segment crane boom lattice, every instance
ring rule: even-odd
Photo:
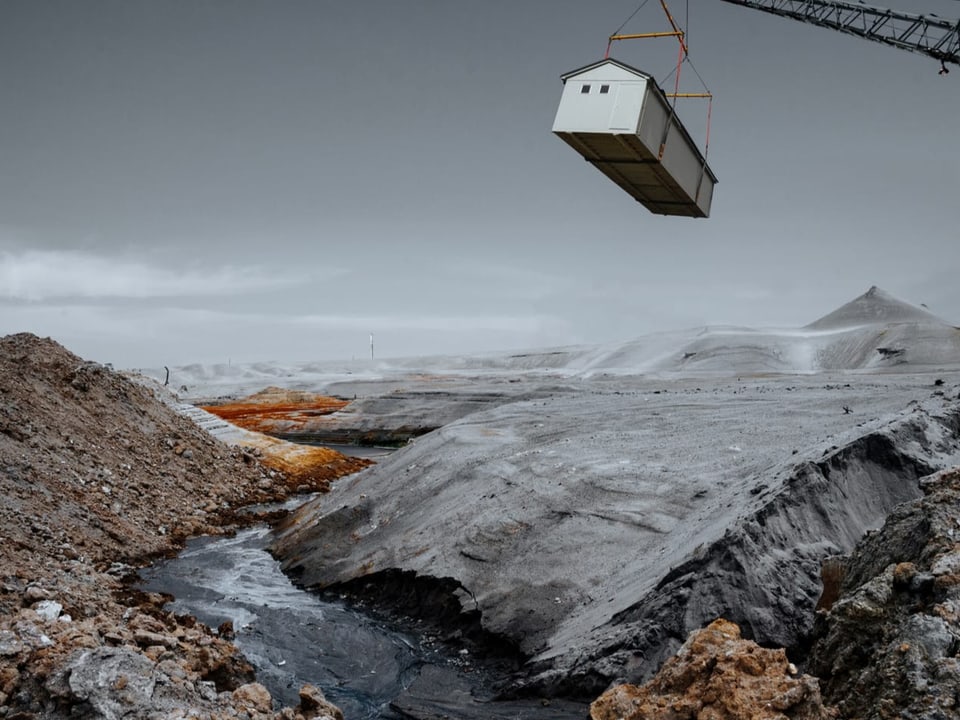
[[[729,3],[835,30],[931,57],[943,63],[960,64],[960,21],[951,21],[932,15],[918,15],[837,0],[722,0]]]

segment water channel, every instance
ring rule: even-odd
[[[142,571],[143,588],[172,594],[177,598],[169,607],[176,612],[192,614],[212,628],[229,619],[236,631],[236,643],[257,670],[257,677],[278,701],[296,706],[299,688],[308,681],[323,689],[329,700],[341,707],[348,718],[397,718],[388,705],[416,677],[419,666],[434,659],[437,653],[415,635],[398,632],[340,603],[323,599],[295,587],[279,569],[279,564],[264,549],[269,539],[270,528],[263,526],[242,531],[232,538],[194,538],[177,558]]]
[[[192,539],[178,557],[141,570],[142,589],[171,594],[176,598],[168,607],[175,612],[191,614],[212,628],[231,620],[236,634],[235,642],[257,671],[257,677],[283,705],[297,705],[299,688],[308,682],[320,687],[329,700],[342,708],[347,720],[442,717],[457,718],[585,718],[585,705],[558,701],[546,705],[538,700],[489,703],[489,677],[474,664],[467,651],[449,647],[415,626],[400,629],[342,601],[299,589],[281,572],[279,564],[265,549],[270,540],[270,528],[264,525],[243,530],[232,537],[203,537]]]

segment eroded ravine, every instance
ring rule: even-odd
[[[749,616],[740,619],[750,633],[793,647],[796,638],[805,634],[818,592],[816,577],[820,559],[854,542],[865,529],[877,525],[893,505],[916,496],[916,478],[958,458],[956,413],[942,394],[920,389],[930,402],[914,406],[912,400],[898,422],[883,421],[861,422],[846,437],[847,443],[809,448],[772,477],[766,458],[754,459],[755,471],[735,463],[729,479],[724,475],[708,485],[720,490],[729,485],[724,507],[736,507],[728,519],[736,526],[721,533],[723,540],[704,544],[694,561],[670,564],[654,591],[614,615],[614,622],[598,628],[601,637],[595,642],[579,643],[580,661],[572,664],[544,656],[525,668],[529,677],[520,680],[521,692],[544,693],[549,696],[597,692],[622,673],[626,664],[638,665],[630,658],[618,665],[621,649],[635,658],[639,649],[655,648],[649,655],[651,669],[672,644],[647,637],[652,622],[670,637],[682,637],[687,628],[670,611],[647,613],[644,609],[659,598],[673,608],[699,608],[704,616],[728,615],[733,607],[760,608],[760,622]],[[349,716],[396,717],[399,710],[409,717],[498,717],[507,711],[507,705],[477,702],[491,698],[498,679],[489,677],[490,666],[475,667],[473,648],[467,643],[446,654],[435,644],[435,636],[451,634],[432,630],[418,635],[413,621],[399,631],[400,641],[375,637],[368,644],[358,629],[324,629],[315,637],[298,629],[314,622],[309,614],[279,592],[282,602],[276,611],[292,610],[276,620],[263,621],[257,642],[281,640],[269,653],[245,644],[243,625],[238,625],[238,643],[260,669],[261,679],[280,700],[306,681],[320,685],[331,699],[344,705],[359,703]],[[330,563],[338,564],[357,547],[358,538],[382,527],[391,528],[416,508],[429,512],[430,503],[410,493],[416,478],[433,471],[430,463],[441,457],[456,457],[474,445],[482,456],[469,463],[470,468],[481,467],[504,476],[505,492],[511,485],[508,465],[496,453],[509,455],[515,461],[532,453],[552,446],[538,435],[544,404],[537,406],[529,429],[514,412],[504,418],[492,416],[457,425],[457,437],[433,437],[445,445],[443,449],[428,442],[418,443],[420,452],[398,454],[387,473],[373,471],[372,477],[402,478],[405,492],[398,495],[386,487],[379,492],[361,485],[372,473],[344,482],[333,495],[323,501],[325,530],[322,540]],[[401,566],[369,569],[366,555],[359,575],[345,582],[317,583],[357,597],[389,605],[408,593],[401,580],[408,576],[427,581],[430,577]],[[346,676],[333,669],[325,679],[318,676],[318,662],[331,641],[351,661],[362,653],[366,662],[372,652],[389,666],[390,678],[376,678],[381,695],[357,693],[349,684],[363,674],[368,666],[348,666]],[[740,590],[745,567],[754,567],[751,577],[768,572],[779,573],[778,565],[765,559],[772,554],[782,560],[787,548],[797,552],[797,578],[792,582],[794,607],[785,609],[779,583],[761,578],[755,585],[773,588],[771,598]],[[484,474],[465,475],[454,467],[437,474],[439,478],[458,477],[455,511],[477,504],[464,501],[464,492],[471,487],[491,495],[491,478]],[[432,578],[438,582],[448,579],[467,593],[484,617],[497,606],[482,607],[473,585],[454,573],[444,573]],[[555,700],[546,710],[529,701],[511,717],[562,716]],[[671,590],[673,580],[682,581],[692,566],[696,588],[715,586],[712,592]],[[393,497],[404,504],[394,514],[374,513],[369,503]],[[826,400],[819,389],[813,388],[808,412],[822,422]],[[578,457],[578,476],[605,478],[612,473],[607,459],[585,475],[581,466],[586,458]],[[466,560],[488,564],[487,555],[471,552],[472,546],[454,546]],[[500,450],[502,444],[518,443],[517,426],[534,434],[523,447]],[[295,666],[287,656],[292,647],[311,649]],[[376,552],[393,553],[396,546],[380,536]],[[753,453],[766,445],[758,431],[746,436],[754,443]],[[784,414],[785,427],[797,419],[796,401]],[[863,387],[846,387],[861,405],[866,401]],[[736,411],[732,399],[715,405],[718,413]],[[387,624],[376,627],[375,636],[399,632]],[[556,480],[559,464],[542,473],[546,481]],[[550,592],[553,605],[562,606],[565,598],[561,592]],[[696,601],[702,596],[724,599],[719,605]],[[732,458],[740,459],[741,446],[726,447]],[[770,426],[771,405],[764,405],[763,422]],[[728,572],[723,558],[737,556],[734,568]],[[437,539],[430,547],[439,548],[449,545],[449,538]],[[253,598],[252,612],[270,605]],[[258,581],[246,572],[243,581],[255,588]],[[294,528],[310,517],[300,513],[293,520]],[[625,529],[615,526],[616,540],[622,543]],[[306,569],[295,561],[288,566],[294,573]],[[615,398],[604,398],[603,409],[608,412]],[[669,486],[676,496],[679,478],[673,478]],[[711,408],[703,401],[696,407],[701,414]],[[339,526],[341,516],[358,525]],[[215,624],[229,618],[217,616],[206,621]],[[591,435],[577,444],[590,448]],[[230,599],[230,587],[216,591]],[[914,393],[918,390],[904,388],[904,399]],[[681,406],[673,402],[669,408],[674,415]],[[635,460],[641,461],[648,450],[641,449]],[[569,397],[564,399],[566,412],[571,412]],[[597,446],[598,458],[609,446]],[[529,469],[538,478],[539,463]],[[313,584],[317,578],[304,576],[303,581]],[[719,565],[714,570],[711,559],[717,556]],[[202,609],[190,611],[204,619]],[[758,396],[767,387],[757,385]],[[616,447],[625,447],[617,435]],[[512,689],[519,689],[514,675]],[[804,527],[815,536],[807,538]],[[787,441],[775,434],[781,445]],[[639,625],[648,629],[637,634]],[[359,503],[348,502],[355,495]],[[335,598],[333,605],[344,608]]]
[[[235,642],[257,671],[257,678],[282,704],[295,705],[299,688],[308,682],[321,688],[328,699],[340,707],[349,720],[411,717],[492,718],[579,718],[585,715],[585,705],[557,701],[545,705],[537,699],[491,702],[497,680],[489,664],[476,662],[465,648],[459,649],[413,619],[404,629],[335,598],[323,597],[297,588],[281,571],[277,562],[264,550],[271,531],[266,525],[241,531],[232,538],[205,537],[193,539],[179,556],[141,571],[143,589],[175,595],[169,607],[175,612],[193,615],[212,628],[229,621],[235,630]]]
[[[298,689],[305,683],[315,684],[351,718],[391,717],[388,704],[407,687],[423,663],[445,661],[423,638],[391,629],[341,603],[321,599],[292,585],[265,549],[270,527],[262,526],[241,531],[233,538],[195,538],[178,557],[142,571],[144,589],[173,594],[177,598],[170,606],[174,611],[193,615],[212,628],[229,621],[235,629],[235,642],[257,670],[257,679],[269,689],[273,697],[285,704],[296,705]]]

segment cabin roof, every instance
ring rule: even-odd
[[[620,61],[613,58],[605,58],[574,70],[568,72],[561,75],[561,79],[564,83],[570,78],[606,64],[611,64],[619,67],[642,78],[649,80],[653,79],[651,75]]]

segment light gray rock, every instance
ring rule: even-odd
[[[53,645],[53,641],[39,628],[32,621],[25,619],[21,619],[14,623],[14,630],[20,640],[24,645],[33,649],[39,649],[48,647]],[[36,620],[40,620],[38,615]]]
[[[44,600],[35,604],[32,609],[43,619],[49,621],[56,620],[61,614],[63,607],[60,603],[53,600]]]
[[[197,686],[198,692],[204,700],[213,702],[216,701],[218,695],[215,684],[211,681],[198,681]]]
[[[10,657],[18,655],[24,648],[23,644],[14,632],[5,630],[0,631],[0,657]]]
[[[87,717],[99,720],[119,720],[123,718],[145,717],[151,708],[151,701],[157,681],[155,666],[149,659],[131,649],[104,647],[80,652],[68,665],[68,683],[70,690],[76,698],[90,704],[90,713]]]

